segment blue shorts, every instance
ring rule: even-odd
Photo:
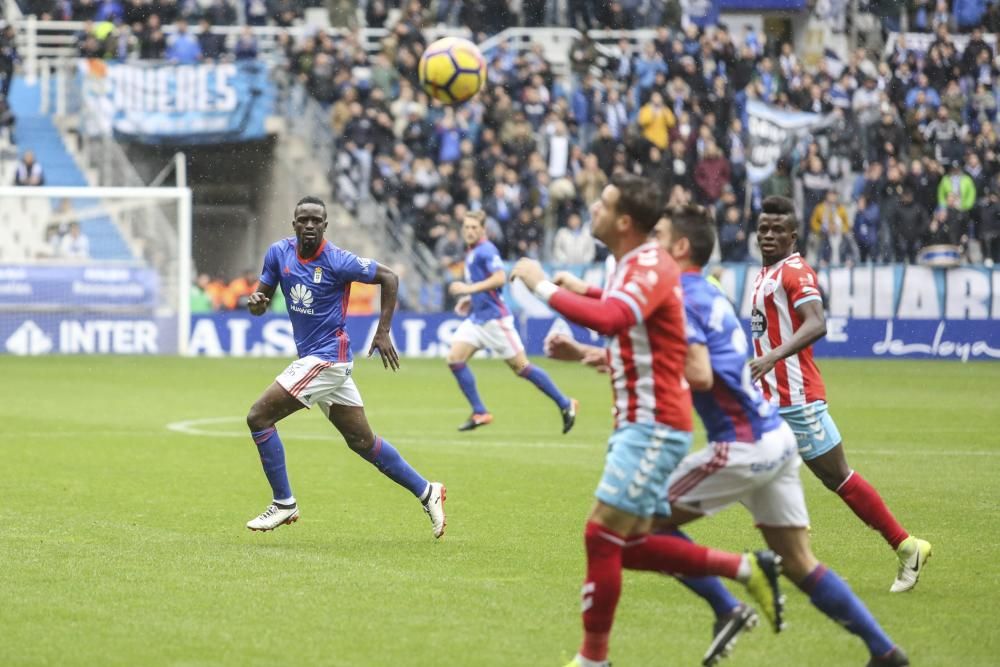
[[[788,424],[796,436],[799,453],[803,460],[809,461],[826,453],[841,443],[841,437],[837,428],[828,411],[826,401],[816,401],[807,405],[779,408],[779,414]]]
[[[610,437],[604,472],[595,494],[598,500],[619,510],[641,517],[649,517],[655,513],[669,515],[669,505],[666,499],[668,477],[687,453],[691,445],[693,435],[689,432],[679,431],[664,425],[628,423],[617,429]]]

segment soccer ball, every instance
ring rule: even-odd
[[[445,104],[458,104],[466,101],[477,93],[486,80],[486,62],[477,46],[468,40],[455,37],[447,37],[436,41],[429,45],[422,55],[419,65],[419,77],[422,88],[433,98]]]

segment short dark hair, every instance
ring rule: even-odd
[[[308,195],[303,197],[297,202],[295,207],[296,209],[300,206],[306,204],[311,204],[318,205],[322,207],[325,215],[326,211],[326,206],[324,201],[317,197],[310,195]]]
[[[716,238],[713,221],[707,210],[700,205],[689,204],[669,207],[661,214],[671,220],[671,238],[686,238],[689,242],[691,249],[691,262],[700,267],[704,267],[708,262],[714,250]]]
[[[619,191],[619,197],[616,208],[619,213],[629,216],[644,234],[651,233],[659,218],[662,194],[658,185],[650,179],[625,173],[620,173],[613,175],[609,183]]]
[[[786,224],[791,228],[797,228],[797,221],[794,203],[791,199],[783,196],[772,195],[763,199],[761,210],[763,214],[786,216]]]

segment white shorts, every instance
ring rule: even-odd
[[[800,461],[795,435],[787,424],[782,423],[781,427],[765,433],[757,443],[711,442],[706,448],[686,457],[668,479],[668,498],[671,504],[683,509],[708,515],[716,513],[737,502],[745,504],[758,526],[785,527],[809,527],[809,519],[799,474]]]
[[[478,324],[474,323],[470,318],[465,319],[456,330],[452,338],[452,342],[463,342],[479,349],[486,349],[504,360],[510,359],[523,352],[524,348],[519,336],[514,326],[514,320],[512,315]]]
[[[359,392],[353,380],[352,374],[353,362],[338,363],[322,360],[314,356],[307,356],[293,362],[276,378],[276,382],[308,408],[318,404],[329,414],[329,405],[338,405],[362,407],[363,403]]]

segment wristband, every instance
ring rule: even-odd
[[[536,297],[546,303],[548,303],[551,298],[559,289],[559,287],[549,280],[544,280],[537,284],[533,291]]]

